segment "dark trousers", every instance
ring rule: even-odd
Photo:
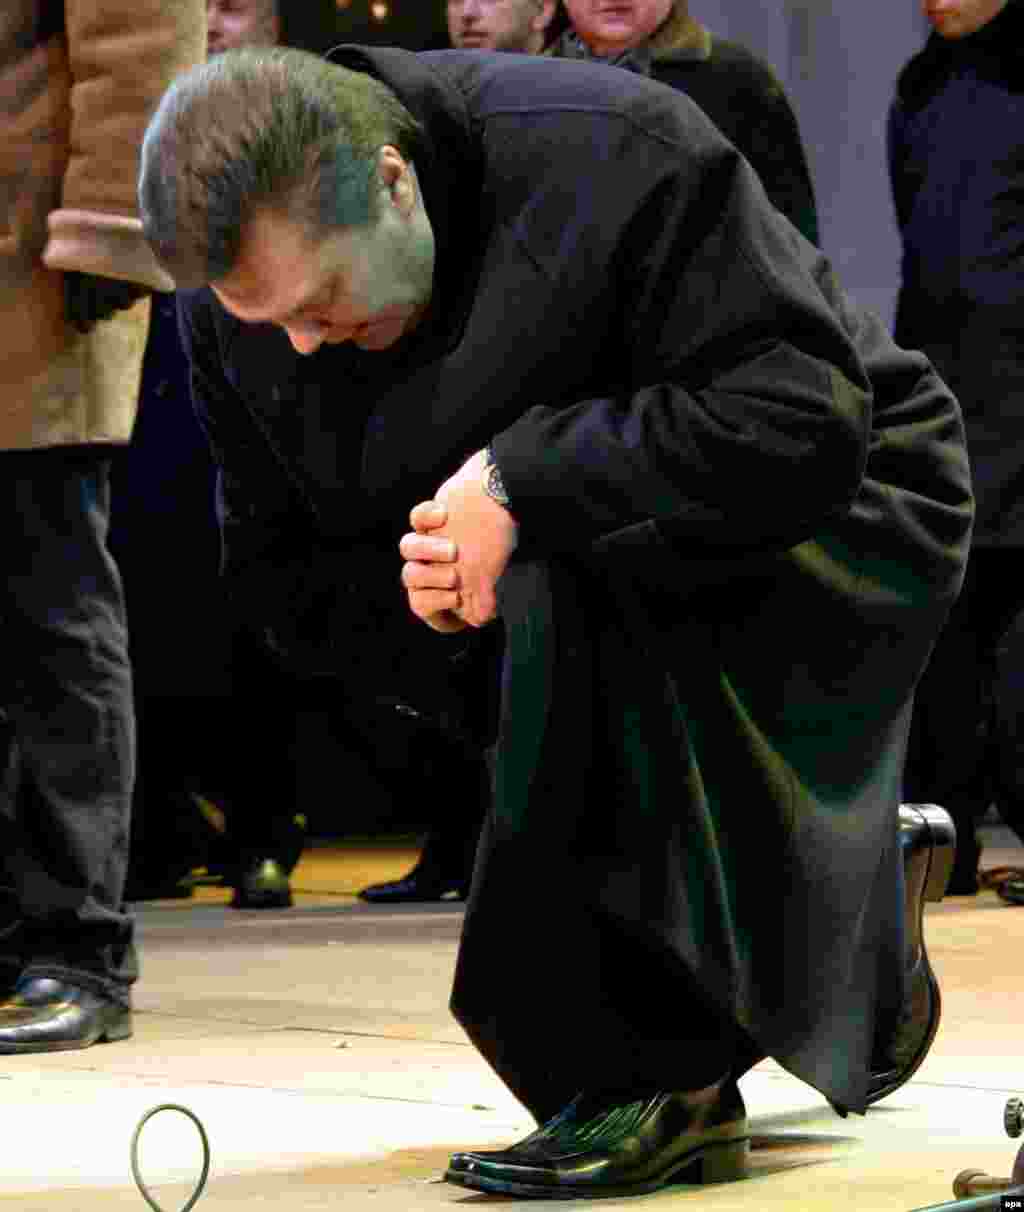
[[[494,748],[497,734],[504,632],[498,623],[485,630],[477,639],[471,660],[461,674],[460,692],[465,704],[465,716],[469,726],[469,748],[476,758],[468,763],[466,778],[457,782],[458,794],[440,794],[435,802],[438,812],[425,839],[418,865],[441,875],[443,879],[468,883],[472,872],[487,808],[492,795]]]
[[[0,921],[0,971],[7,980],[20,973],[64,979],[125,1003],[138,973],[131,918],[124,911],[122,896],[127,863],[134,738],[130,674],[121,583],[106,544],[109,512],[109,451],[88,448],[0,453],[0,545],[4,564],[0,595],[0,701],[7,727],[6,761],[0,797],[0,882],[5,886]]]
[[[300,712],[307,704],[308,694],[298,682],[281,671],[260,641],[238,626],[231,632],[229,672],[231,698],[223,705],[233,721],[233,729],[225,737],[218,761],[207,761],[208,778],[201,788],[226,810],[230,850],[240,866],[269,857],[293,865],[301,848],[301,832],[295,822],[302,809],[297,797],[297,743]]]
[[[963,588],[937,644],[917,690],[904,781],[904,799],[913,802],[937,802],[952,814],[958,831],[957,859],[950,885],[951,891],[972,891],[980,852],[975,836],[975,822],[992,801],[1001,801],[1000,776],[1008,761],[1000,752],[1003,734],[997,727],[998,656],[1003,638],[1024,604],[1024,593],[1018,567],[1021,557],[1016,549],[976,548],[971,553]]]

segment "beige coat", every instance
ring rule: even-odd
[[[206,0],[18,0],[2,0],[0,7],[0,449],[7,450],[128,439],[133,423],[149,313],[148,299],[116,314],[83,337],[64,321],[62,269],[93,272],[166,290],[174,285],[155,262],[142,237],[135,199],[139,144],[149,116],[172,77],[204,58]]]

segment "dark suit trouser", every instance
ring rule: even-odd
[[[0,802],[0,869],[4,891],[0,915],[0,973],[7,980],[20,973],[65,979],[126,1004],[137,971],[132,922],[121,903],[127,862],[134,740],[131,686],[121,582],[106,544],[109,513],[109,450],[88,448],[0,453],[0,545],[4,564],[0,593],[0,704],[7,719],[8,745]]]
[[[964,584],[917,689],[904,782],[904,799],[914,802],[935,802],[946,808],[954,818],[958,833],[957,860],[950,887],[962,888],[973,879],[980,853],[974,834],[976,820],[993,800],[1000,801],[1000,736],[995,726],[999,645],[1015,617],[1024,607],[1024,588],[1019,573],[1020,554],[1017,549],[975,548],[970,555]]]

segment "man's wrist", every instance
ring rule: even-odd
[[[487,448],[484,452],[483,487],[486,494],[498,504],[507,509],[510,503],[510,499],[501,474],[500,469],[494,461],[491,450]]]

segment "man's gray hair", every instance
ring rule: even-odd
[[[377,153],[385,144],[395,146],[410,163],[421,144],[423,129],[388,87],[368,74],[355,72],[302,51],[278,47],[230,51],[184,74],[168,88],[147,128],[142,146],[139,197],[144,233],[158,260],[180,287],[198,287],[226,276],[236,264],[246,223],[257,209],[277,210],[307,226],[313,236],[339,228],[364,225],[378,214]]]

